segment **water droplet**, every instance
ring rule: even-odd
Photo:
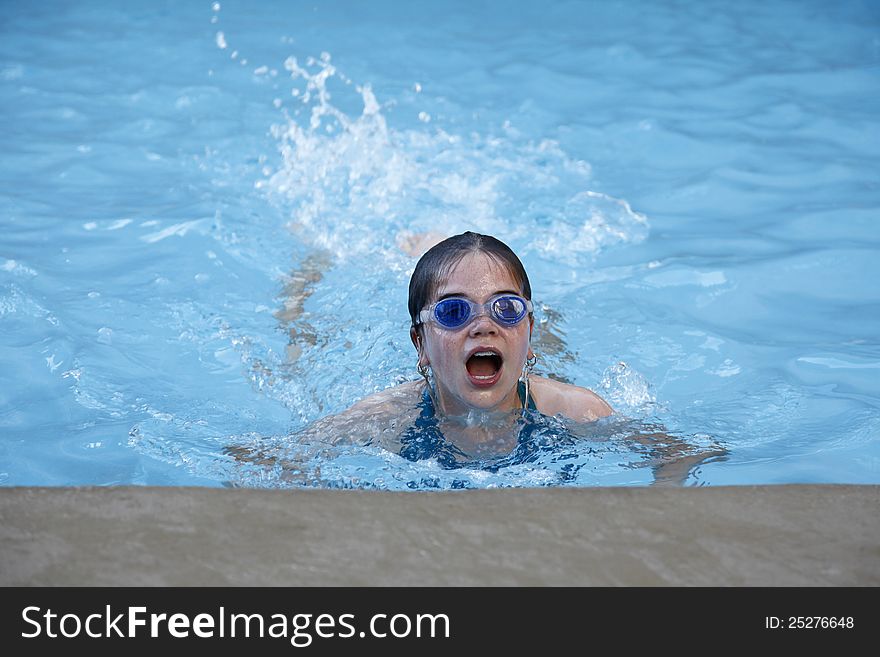
[[[97,330],[98,335],[97,342],[104,344],[112,344],[113,330],[107,327],[103,327]]]

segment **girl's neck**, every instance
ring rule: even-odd
[[[508,419],[513,411],[520,410],[522,406],[517,385],[510,392],[498,405],[488,408],[479,408],[470,406],[453,397],[440,386],[434,389],[433,399],[435,406],[435,413],[449,421],[464,426],[477,426],[481,425],[490,426]]]

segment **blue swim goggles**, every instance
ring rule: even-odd
[[[440,326],[447,329],[457,329],[466,325],[474,318],[479,315],[481,310],[486,312],[495,322],[504,327],[511,327],[516,325],[524,319],[533,309],[532,302],[516,295],[502,294],[493,297],[484,304],[479,304],[465,298],[455,297],[444,299],[425,308],[419,313],[419,323],[423,324],[432,319]]]

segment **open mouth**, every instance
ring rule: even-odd
[[[490,386],[497,382],[500,377],[503,361],[502,355],[493,349],[488,349],[480,348],[471,353],[466,362],[466,366],[469,377],[474,385],[481,386]]]

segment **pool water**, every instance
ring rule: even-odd
[[[547,485],[645,485],[655,480],[650,455],[619,437],[658,426],[694,448],[720,447],[725,454],[691,468],[684,484],[880,483],[880,5],[874,2],[407,2],[224,2],[0,4],[0,146],[0,485],[203,485],[360,487],[398,490]],[[594,389],[614,405],[619,417],[585,429],[539,417],[538,438],[508,457],[446,465],[434,458],[412,461],[375,445],[329,447],[307,427],[374,391],[417,378],[406,307],[407,282],[416,260],[401,247],[415,234],[466,230],[495,234],[521,255],[531,279],[537,311],[538,372]]]

